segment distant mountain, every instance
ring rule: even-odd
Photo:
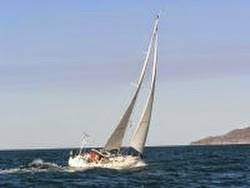
[[[191,145],[221,145],[238,144],[250,144],[250,127],[246,127],[248,128],[236,129],[231,131],[225,134],[217,136],[212,136],[206,137],[206,138],[191,142]]]

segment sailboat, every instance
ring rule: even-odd
[[[93,149],[87,152],[79,152],[76,156],[71,155],[68,162],[69,166],[73,167],[90,168],[94,168],[98,167],[103,168],[110,168],[117,169],[132,168],[137,167],[146,166],[146,164],[143,160],[144,153],[144,149],[149,129],[150,124],[155,92],[156,78],[157,71],[158,51],[158,33],[159,15],[157,15],[153,28],[148,47],[146,55],[140,76],[137,83],[137,87],[133,95],[131,100],[118,124],[103,148],[99,150]],[[149,66],[151,54],[153,54],[152,70],[150,87],[145,105],[132,138],[129,146],[130,152],[124,153],[122,149],[126,130],[127,130],[130,120],[135,108],[136,103],[138,99],[139,94],[142,89],[143,81],[145,80],[145,76],[147,69]]]

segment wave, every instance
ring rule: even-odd
[[[32,162],[25,165],[21,165],[20,167],[14,168],[4,169],[0,169],[0,175],[2,174],[6,174],[25,173],[44,172],[69,172],[67,173],[83,171],[99,168],[113,169],[120,170],[134,170],[144,168],[147,166],[143,161],[139,161],[136,163],[128,167],[104,166],[106,167],[98,166],[97,168],[96,166],[90,167],[78,167],[62,166],[52,162],[46,162],[41,159],[36,159],[32,161]]]
[[[4,169],[0,169],[0,174],[5,174],[22,173],[39,172],[53,171],[66,172],[74,172],[75,170],[65,166],[61,166],[55,163],[49,162],[45,162],[41,159],[35,159],[30,163],[26,165],[21,165],[20,167],[16,168]]]

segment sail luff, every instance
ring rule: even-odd
[[[151,36],[147,51],[143,66],[138,82],[137,86],[138,86],[136,91],[130,103],[120,121],[116,128],[108,140],[104,148],[106,150],[110,150],[117,149],[119,150],[122,144],[126,129],[135,105],[137,97],[141,87],[145,74],[148,65],[151,49],[152,49],[152,45],[154,38],[158,25],[158,17],[157,17],[153,30],[152,36]]]
[[[154,97],[155,90],[156,76],[157,69],[156,69],[158,54],[158,37],[157,32],[155,36],[154,53],[153,66],[151,82],[151,87],[147,101],[141,117],[139,121],[138,125],[133,138],[131,141],[131,147],[132,147],[136,150],[142,154],[143,154],[145,144],[147,137],[150,124],[151,117],[152,113]]]

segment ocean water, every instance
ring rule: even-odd
[[[103,169],[81,170],[73,169],[67,166],[67,162],[70,149],[46,150],[27,150],[5,151],[0,151],[0,187],[212,187],[250,187],[250,145],[243,146],[189,146],[167,147],[150,147],[146,148],[144,161],[149,165],[145,168],[130,170],[120,170],[122,171]]]

